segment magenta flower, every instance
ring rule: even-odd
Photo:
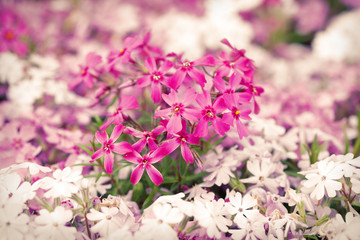
[[[131,36],[132,37],[127,37],[124,41],[124,48],[123,48],[120,50],[112,50],[109,55],[108,57],[109,65],[110,68],[120,61],[120,62],[124,63],[128,63],[130,61],[131,53],[134,49],[138,48],[142,43],[143,40],[140,38],[135,37]]]
[[[167,155],[171,153],[171,152],[175,150],[174,145],[167,142],[165,142],[156,150],[149,153],[142,157],[137,151],[133,151],[125,154],[123,157],[128,161],[133,163],[138,164],[131,175],[130,180],[134,185],[138,183],[142,176],[144,171],[145,170],[155,185],[160,185],[163,181],[162,175],[152,164],[159,162]]]
[[[167,78],[165,75],[170,69],[172,67],[172,63],[169,61],[165,60],[162,65],[158,68],[156,65],[156,61],[155,61],[154,57],[150,57],[146,59],[145,63],[145,67],[146,67],[148,71],[147,75],[137,80],[138,87],[142,88],[151,85],[151,97],[154,102],[161,102],[162,85],[166,86],[167,82]]]
[[[184,93],[180,101],[178,94],[174,91],[172,91],[168,94],[162,94],[163,99],[170,107],[170,108],[159,110],[155,112],[155,117],[162,117],[171,115],[170,119],[167,124],[166,128],[169,133],[176,133],[182,130],[181,121],[181,116],[188,120],[196,122],[200,116],[200,115],[197,109],[186,107],[189,105],[196,99],[197,93],[192,89],[187,89]]]
[[[134,136],[141,139],[136,142],[136,143],[132,145],[133,149],[137,152],[141,152],[147,143],[151,152],[158,148],[157,141],[157,137],[166,130],[163,126],[159,126],[150,131],[144,131],[142,132],[133,128],[130,127],[126,127],[123,132]]]
[[[224,99],[228,107],[228,108],[231,112],[224,113],[222,118],[224,122],[232,126],[234,126],[234,120],[235,122],[236,127],[240,140],[244,137],[248,136],[249,132],[245,125],[242,123],[240,119],[250,120],[252,119],[248,116],[251,112],[251,108],[250,108],[249,104],[242,104],[242,100],[240,99],[239,95],[224,95]]]
[[[203,94],[199,94],[196,99],[196,102],[200,105],[201,109],[201,118],[198,123],[195,130],[194,135],[199,137],[203,137],[207,135],[208,131],[208,124],[209,120],[213,125],[214,129],[218,134],[223,135],[229,130],[230,126],[223,122],[221,118],[216,115],[221,113],[227,108],[223,99],[223,98],[216,98],[213,104],[211,101],[210,93],[204,90]]]
[[[96,78],[97,72],[97,68],[96,70],[97,65],[101,63],[101,56],[94,54],[96,53],[90,52],[86,57],[86,64],[85,66],[79,65],[80,69],[80,74],[78,74],[76,78],[71,82],[69,83],[69,87],[71,90],[80,83],[83,82],[88,88],[92,88],[94,84],[94,80],[92,79]]]
[[[222,64],[221,65],[217,70],[215,76],[215,78],[221,78],[225,76],[228,76],[233,73],[236,72],[243,76],[243,80],[245,80],[245,82],[252,82],[253,80],[253,74],[256,68],[251,60],[246,57],[245,56],[245,50],[239,50],[232,46],[228,41],[228,40],[225,39],[221,42],[228,46],[232,49],[232,51],[229,55],[227,52],[223,52],[219,55],[220,60],[218,64]]]
[[[260,96],[264,91],[265,90],[261,87],[255,86],[252,84],[246,84],[248,88],[246,91],[247,92],[251,94],[254,102],[254,113],[257,114],[259,113],[260,109],[259,105],[258,104],[256,101],[255,96]]]
[[[217,89],[223,94],[232,95],[238,95],[241,101],[245,102],[249,102],[253,95],[245,92],[239,92],[240,89],[240,91],[244,91],[246,87],[247,86],[241,85],[242,77],[241,75],[237,73],[233,73],[230,77],[228,83],[226,82],[221,78],[215,78],[214,80],[214,84]]]
[[[111,124],[120,125],[124,120],[124,116],[123,112],[129,110],[131,110],[139,108],[139,105],[136,98],[133,96],[126,95],[122,95],[120,98],[119,102],[119,106],[113,114],[109,114],[108,116],[108,120],[101,126],[100,125],[100,130],[103,131],[108,128],[109,125]]]
[[[15,15],[8,11],[2,11],[0,14],[0,52],[12,50],[17,54],[21,56],[25,55],[28,51],[28,47],[26,43],[21,40],[22,37],[26,36],[27,32],[26,25],[19,19]]]
[[[111,135],[110,138],[108,136],[106,132],[106,131],[101,132],[99,131],[96,132],[95,136],[98,142],[99,142],[104,146],[98,150],[92,155],[92,158],[91,163],[95,160],[100,158],[101,156],[105,155],[104,162],[104,167],[107,173],[112,173],[113,164],[114,160],[113,152],[120,154],[124,154],[132,151],[132,148],[130,144],[126,142],[123,142],[115,143],[117,139],[118,139],[122,132],[125,127],[122,125],[119,125],[115,126]]]
[[[171,134],[169,142],[169,144],[172,144],[172,148],[176,149],[179,145],[180,146],[182,155],[187,164],[192,163],[193,163],[194,158],[192,153],[189,147],[189,144],[196,145],[200,144],[199,143],[199,137],[195,137],[193,134],[189,134],[186,130],[186,122],[184,119],[182,122],[182,130],[179,132],[175,134]]]
[[[175,90],[179,87],[185,78],[187,77],[194,80],[199,83],[201,87],[205,86],[206,81],[204,73],[197,69],[196,66],[214,66],[215,64],[215,60],[213,56],[209,55],[207,55],[197,60],[190,62],[192,61],[183,61],[185,62],[180,61],[181,66],[179,68],[168,82],[169,87]]]

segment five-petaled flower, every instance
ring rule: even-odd
[[[156,185],[160,185],[163,181],[162,175],[152,164],[159,162],[167,155],[174,151],[175,149],[173,145],[165,142],[156,150],[146,154],[146,155],[142,156],[135,150],[131,152],[126,153],[123,157],[128,161],[133,163],[138,164],[131,175],[130,180],[134,185],[138,183],[143,174],[145,169],[150,178],[154,183]]]
[[[148,71],[148,73],[143,77],[137,80],[138,87],[142,88],[147,86],[151,84],[151,97],[154,102],[161,102],[162,85],[167,85],[168,78],[165,75],[170,69],[173,66],[172,62],[166,60],[162,63],[160,67],[157,67],[157,65],[154,57],[148,57],[145,62],[145,66]]]
[[[86,63],[83,67],[83,65],[79,65],[80,69],[80,73],[78,74],[77,75],[75,79],[69,83],[69,88],[72,89],[82,82],[89,88],[92,88],[94,85],[94,78],[96,77],[97,71],[96,67],[101,63],[101,56],[94,54],[96,53],[90,52],[86,57]]]
[[[182,130],[181,117],[183,117],[187,120],[197,122],[200,115],[197,109],[192,108],[188,107],[196,98],[197,95],[193,89],[187,89],[184,93],[180,101],[178,94],[174,91],[172,91],[168,94],[161,94],[164,100],[170,107],[166,109],[159,110],[155,112],[155,117],[162,117],[166,116],[171,115],[170,119],[167,124],[166,128],[169,133],[176,133]]]
[[[115,126],[111,135],[110,138],[108,136],[106,132],[106,131],[101,132],[101,131],[96,132],[95,136],[96,138],[103,146],[92,155],[92,161],[98,159],[103,155],[105,155],[104,162],[104,167],[107,173],[112,173],[113,164],[114,160],[113,152],[120,154],[124,154],[132,151],[131,145],[127,142],[123,142],[115,143],[121,134],[125,126],[121,125],[116,125],[118,126]]]
[[[226,105],[223,99],[219,98],[215,99],[213,104],[211,100],[210,93],[204,90],[203,94],[199,94],[196,99],[196,102],[200,105],[201,109],[201,118],[198,123],[195,130],[194,135],[199,137],[203,137],[207,135],[208,131],[208,123],[209,121],[213,124],[214,129],[218,134],[223,135],[229,130],[230,126],[221,119],[217,114],[221,113],[226,109]]]

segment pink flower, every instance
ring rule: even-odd
[[[0,13],[0,52],[12,50],[17,54],[23,56],[28,52],[28,45],[20,39],[27,34],[27,29],[25,24],[17,17],[11,12],[5,10]]]
[[[232,95],[238,95],[240,99],[244,101],[248,101],[252,98],[252,94],[241,92],[238,91],[242,91],[247,87],[243,85],[241,85],[242,78],[243,79],[242,75],[241,75],[237,73],[233,73],[230,77],[228,82],[226,82],[221,78],[215,78],[214,80],[214,84],[217,89],[223,94]]]
[[[7,150],[11,149],[17,151],[23,148],[25,144],[26,144],[32,139],[36,137],[36,130],[34,126],[22,124],[21,122],[11,122],[7,124],[1,129],[1,148],[7,149]]]
[[[136,143],[132,145],[133,149],[137,152],[141,152],[147,143],[151,152],[158,148],[157,141],[157,137],[166,129],[162,126],[158,126],[151,131],[144,131],[142,132],[130,127],[126,127],[123,132],[127,134],[130,134],[141,139],[136,142]]]
[[[108,115],[108,119],[100,128],[101,131],[103,131],[108,128],[109,125],[111,124],[120,125],[124,120],[124,116],[123,112],[129,110],[131,110],[139,108],[139,105],[136,98],[133,96],[126,95],[122,95],[120,98],[119,106],[116,111],[112,114]]]
[[[234,126],[234,120],[235,122],[236,128],[238,132],[239,138],[241,139],[244,137],[248,136],[249,132],[245,125],[240,121],[240,119],[251,120],[249,116],[250,112],[251,114],[251,109],[248,103],[250,102],[248,101],[244,101],[239,97],[242,95],[224,95],[224,99],[226,104],[227,104],[228,108],[231,112],[225,113],[223,115],[223,121],[232,126]]]
[[[124,154],[132,151],[131,145],[127,142],[123,142],[115,143],[117,139],[118,139],[122,132],[125,127],[122,125],[119,125],[115,126],[111,135],[110,138],[108,136],[106,132],[106,131],[101,132],[99,131],[96,132],[95,136],[98,142],[99,142],[104,146],[98,150],[92,155],[92,159],[91,162],[99,158],[103,155],[105,155],[104,163],[104,167],[107,173],[112,173],[112,169],[114,160],[114,157],[112,153],[113,152],[120,154]]]
[[[137,151],[133,151],[125,154],[123,157],[128,161],[133,163],[138,164],[131,175],[130,180],[134,185],[138,183],[142,176],[145,169],[148,174],[150,178],[154,183],[156,185],[160,185],[163,181],[162,175],[152,164],[159,162],[167,155],[174,151],[175,149],[173,145],[165,142],[157,149],[143,156],[140,155]]]
[[[156,61],[155,61],[154,57],[150,57],[146,59],[145,63],[145,67],[146,67],[148,71],[147,75],[137,80],[138,87],[142,88],[151,85],[151,97],[154,102],[161,102],[162,85],[167,85],[167,78],[165,75],[170,69],[172,67],[172,63],[169,61],[165,60],[162,65],[158,68],[156,65]]]
[[[131,36],[132,37],[127,37],[124,41],[124,48],[123,48],[120,50],[112,50],[109,55],[108,58],[109,63],[108,67],[112,68],[114,65],[120,61],[123,63],[127,63],[130,61],[131,53],[134,49],[138,48],[142,43],[142,39],[140,38],[135,37]]]
[[[94,55],[96,54],[92,52],[87,54],[86,59],[86,64],[85,66],[79,65],[80,69],[80,74],[78,74],[76,78],[71,82],[69,83],[69,87],[71,90],[81,82],[84,82],[85,86],[89,87],[87,88],[92,88],[94,84],[94,82],[93,78],[95,78],[97,73],[96,74],[96,69],[97,65],[101,63],[101,56],[97,55]]]
[[[195,67],[198,66],[214,66],[215,64],[215,60],[213,56],[209,55],[208,55],[194,61],[183,61],[185,62],[180,61],[181,66],[179,68],[172,77],[169,81],[168,85],[173,89],[178,89],[178,88],[186,77],[187,77],[199,83],[201,87],[205,87],[206,80],[203,72],[202,72]]]
[[[232,51],[229,55],[227,52],[222,52],[219,57],[220,57],[220,62],[221,66],[217,69],[215,76],[215,79],[220,78],[220,79],[225,76],[228,76],[233,73],[236,72],[243,76],[243,80],[246,82],[252,82],[253,80],[253,74],[256,68],[252,61],[246,57],[245,56],[245,50],[239,50],[232,46],[228,41],[228,40],[225,39],[221,41],[223,43],[232,49]]]
[[[254,102],[254,110],[255,114],[258,114],[260,110],[260,108],[258,104],[255,99],[255,96],[260,96],[264,91],[265,90],[261,87],[255,86],[251,83],[252,84],[246,84],[248,88],[246,91],[247,92],[251,94]]]
[[[186,132],[186,122],[184,119],[182,122],[182,130],[178,132],[175,134],[171,134],[171,139],[169,140],[169,144],[172,144],[172,148],[176,149],[179,145],[181,148],[181,153],[185,161],[189,164],[190,163],[188,162],[193,163],[194,158],[192,153],[188,145],[190,144],[197,145],[199,144],[199,138],[194,136],[193,134],[190,134]]]
[[[181,120],[181,116],[188,120],[196,122],[200,116],[198,110],[187,107],[189,105],[196,99],[197,94],[193,89],[189,89],[185,91],[180,101],[178,94],[174,91],[172,91],[168,94],[162,94],[163,99],[170,107],[170,108],[159,110],[155,112],[155,117],[162,117],[171,115],[170,119],[166,126],[168,133],[176,133],[182,130]]]
[[[211,101],[210,93],[204,90],[203,94],[199,94],[196,99],[196,102],[200,105],[201,109],[201,118],[196,127],[194,134],[195,136],[202,137],[206,136],[208,132],[208,122],[211,122],[215,130],[218,134],[223,135],[229,130],[230,126],[223,122],[221,118],[216,115],[221,113],[227,108],[223,99],[218,97],[212,104]]]

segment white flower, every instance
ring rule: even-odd
[[[166,239],[178,239],[177,233],[169,224],[175,224],[179,223],[183,219],[184,215],[177,207],[174,207],[167,203],[163,204],[161,203],[155,203],[151,208],[152,214],[151,218],[144,218],[142,221],[142,226],[139,230],[135,235],[135,239],[160,239],[166,236]]]
[[[250,240],[263,239],[267,239],[265,234],[265,230],[264,225],[266,221],[265,222],[265,217],[264,217],[251,221],[250,221],[245,218],[242,221],[240,225],[238,225],[239,229],[233,229],[229,230],[229,233],[232,233],[231,237],[235,240],[240,240],[247,239],[245,240],[252,239]]]
[[[198,221],[198,224],[206,229],[207,235],[211,238],[215,237],[216,238],[221,238],[221,232],[228,232],[228,226],[232,224],[232,221],[223,216],[229,214],[225,206],[225,203],[223,199],[219,199],[218,201],[212,200],[214,201],[202,201],[194,200],[194,219]]]
[[[271,176],[276,172],[277,168],[277,165],[272,162],[270,158],[265,157],[261,159],[255,158],[257,159],[252,159],[247,162],[247,168],[254,176],[245,179],[241,179],[242,182],[247,183],[251,183],[256,184],[254,185],[258,187],[262,187],[264,186],[270,190],[271,192],[276,193],[278,192],[277,188],[279,184],[276,179]]]
[[[360,23],[360,11],[358,8],[357,10],[340,14],[332,21],[325,31],[320,32],[316,34],[312,44],[315,55],[325,59],[333,60],[338,61],[357,61],[360,57],[360,32],[358,31],[358,27]]]
[[[342,188],[342,184],[338,181],[343,175],[342,165],[338,164],[334,164],[336,162],[326,159],[316,163],[317,165],[316,171],[310,170],[311,172],[305,175],[308,180],[303,181],[304,186],[303,191],[307,192],[311,192],[310,197],[313,199],[319,200],[324,197],[325,189],[329,197],[336,197],[336,192]]]
[[[204,167],[204,171],[210,172],[210,174],[204,177],[204,181],[209,182],[215,179],[215,185],[219,186],[227,184],[230,182],[230,177],[234,177],[233,170],[234,172],[239,165],[239,162],[235,155],[231,150],[225,152],[220,145],[216,149],[217,154],[211,151],[207,154]]]
[[[194,185],[193,187],[185,191],[185,193],[189,193],[188,199],[192,199],[198,197],[207,192],[204,188],[208,188],[214,185],[215,180],[214,180],[210,182],[205,182],[198,184]]]
[[[259,213],[259,210],[253,208],[258,205],[257,204],[257,200],[248,194],[243,197],[239,192],[232,191],[229,195],[229,200],[230,204],[228,206],[227,204],[229,213],[234,214],[236,214],[234,220],[235,223],[240,223],[241,219],[244,218],[248,218],[252,219],[255,215]]]
[[[28,225],[29,221],[29,216],[20,212],[22,212],[22,207],[16,202],[13,203],[6,203],[8,204],[4,208],[0,208],[0,238],[5,240],[10,239],[8,240],[19,239],[26,239],[26,235],[29,229]]]
[[[352,212],[348,212],[345,217],[346,222],[343,219],[341,215],[336,213],[336,217],[327,222],[320,227],[319,233],[320,235],[325,237],[330,240],[333,239],[349,240],[356,239],[360,239],[360,232],[359,228],[360,224],[360,216],[355,216]]]
[[[16,169],[27,168],[31,176],[34,175],[38,174],[40,172],[46,173],[51,172],[51,169],[49,167],[45,167],[35,163],[29,162],[25,162],[17,165],[14,165],[14,170]]]
[[[21,183],[21,177],[16,173],[12,173],[0,177],[0,188],[1,200],[2,204],[6,204],[9,200],[18,204],[21,206],[28,200],[33,198],[35,195],[35,191],[34,193],[29,182],[25,182]]]
[[[47,198],[54,197],[52,198],[61,197],[69,197],[74,193],[78,192],[79,188],[75,183],[82,179],[82,176],[80,171],[72,171],[72,169],[68,167],[67,167],[62,170],[58,169],[54,171],[53,176],[55,178],[46,177],[42,179],[35,183],[37,188],[38,187],[45,189],[50,189],[43,195]]]
[[[71,210],[67,210],[61,206],[57,206],[53,212],[49,212],[49,211],[45,209],[41,209],[39,212],[40,215],[35,218],[35,221],[38,225],[35,230],[36,239],[52,240],[65,239],[75,239],[76,228],[72,227],[65,226],[72,218],[73,215]]]
[[[0,53],[0,82],[8,82],[9,84],[13,84],[19,81],[24,75],[24,64],[19,58],[17,55],[9,52],[4,52]]]
[[[92,225],[91,230],[96,233],[97,232],[102,236],[108,236],[109,234],[122,226],[120,217],[118,216],[119,210],[117,207],[113,207],[109,208],[105,207],[101,207],[101,212],[97,211],[94,209],[90,209],[90,213],[87,214],[87,218],[91,221],[97,222],[93,227]]]

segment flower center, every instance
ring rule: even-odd
[[[83,68],[81,71],[81,76],[85,76],[87,73],[87,68]]]
[[[191,67],[191,63],[187,61],[183,63],[183,68],[188,69]]]
[[[152,76],[153,81],[157,82],[158,81],[161,79],[161,75],[155,74]]]
[[[112,216],[108,215],[106,217],[107,220],[111,220],[112,218]]]
[[[19,149],[23,147],[22,140],[20,139],[14,139],[13,142],[13,144],[12,144],[15,149]]]
[[[260,182],[264,181],[264,177],[262,176],[260,176],[259,179]]]
[[[206,115],[210,117],[211,118],[215,117],[214,116],[214,114],[211,110],[207,110]]]
[[[144,167],[145,167],[146,163],[147,165],[148,159],[147,158],[143,158],[142,162]]]
[[[109,151],[111,147],[110,144],[105,144],[104,146],[104,150],[107,151]]]
[[[235,110],[235,115],[239,115],[240,113],[240,111],[238,109],[236,112]]]
[[[15,38],[15,36],[13,32],[9,30],[5,33],[5,39],[7,40],[11,40]]]

